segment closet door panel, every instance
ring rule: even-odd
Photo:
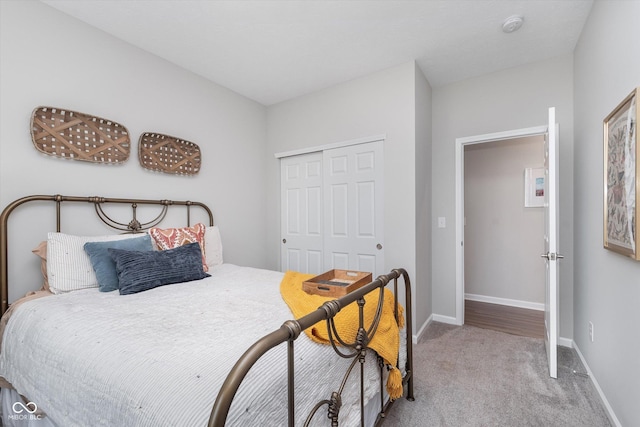
[[[349,218],[349,192],[348,185],[341,183],[330,185],[330,197],[328,201],[328,209],[327,213],[330,215],[329,234],[331,238],[345,238],[348,236]]]
[[[323,207],[324,200],[323,191],[323,179],[322,154],[318,152],[281,159],[281,271],[292,270],[314,274],[324,273],[323,236],[324,230]]]
[[[346,270],[350,269],[349,264],[350,266],[349,259],[349,253],[332,251],[330,254],[331,258],[330,260],[330,264],[326,270],[337,269],[341,269]]]
[[[375,277],[384,273],[383,188],[383,141],[376,141],[281,158],[281,269],[318,274],[331,269],[347,269],[371,272]]]
[[[357,264],[355,269],[359,271],[374,272],[376,271],[376,256],[361,254],[359,254],[357,258]],[[378,275],[374,275],[374,280]]]
[[[357,204],[356,208],[357,222],[357,228],[356,232],[358,237],[363,238],[375,238],[376,234],[376,225],[375,221],[376,213],[375,209],[376,207],[375,200],[376,196],[375,191],[376,183],[371,181],[357,183],[356,188],[356,198]]]
[[[383,160],[382,141],[327,150],[323,151],[323,162],[325,166],[324,185],[326,189],[324,209],[325,215],[325,228],[329,231],[324,238],[325,265],[327,269],[336,268],[369,271],[376,277],[384,272],[383,209]]]

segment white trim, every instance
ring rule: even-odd
[[[602,400],[607,412],[607,414],[611,422],[617,427],[622,427],[622,425],[616,416],[603,391],[599,385],[594,375],[581,352],[578,347],[574,340],[573,343],[573,347],[576,351],[590,378],[599,395]]]
[[[547,132],[547,125],[542,125],[540,126],[506,131],[488,134],[464,137],[456,139],[456,143],[460,143],[463,145],[473,144],[518,138],[541,135]]]
[[[545,311],[545,303],[539,303],[526,301],[509,299],[496,297],[473,294],[465,293],[465,300],[469,300],[494,304],[509,306],[540,311]]]
[[[448,324],[457,325],[455,318],[449,316],[445,316],[434,314],[432,314],[422,326],[416,334],[412,336],[412,340],[413,344],[417,344],[424,336],[429,325],[434,321]],[[562,337],[558,337],[558,345],[570,348],[574,348],[575,344],[573,340],[569,338]],[[582,362],[586,367],[586,363]]]
[[[416,334],[412,336],[412,340],[413,344],[417,344],[419,342],[426,332],[427,327],[430,325],[433,319],[433,314],[428,317],[428,318],[426,322],[422,325]]]
[[[432,321],[444,323],[448,324],[461,326],[460,322],[459,324],[455,317],[448,316],[436,314],[432,314]]]
[[[464,228],[464,204],[464,153],[463,146],[466,145],[476,144],[508,139],[512,139],[545,134],[548,128],[547,124],[535,127],[512,130],[488,134],[456,138],[455,149],[455,233],[456,259],[456,324],[464,324]]]
[[[319,146],[303,148],[284,152],[275,153],[274,156],[277,159],[315,152],[317,152],[354,145],[367,143],[380,141],[384,141],[386,138],[386,134],[379,134],[350,140],[327,144]]]
[[[563,337],[558,337],[558,345],[561,346],[565,347],[572,348],[574,347],[574,343],[572,339]]]
[[[456,308],[455,312],[456,320],[456,324],[464,325],[464,228],[464,160],[463,139],[456,139],[455,152],[456,171],[455,176],[455,243],[456,251]]]

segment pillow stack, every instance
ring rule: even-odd
[[[52,293],[57,294],[96,287],[103,292],[118,290],[121,295],[136,293],[164,285],[202,279],[209,276],[206,271],[222,263],[222,246],[218,226],[205,227],[202,223],[190,227],[164,229],[152,228],[147,235],[133,234],[85,237],[50,232],[45,246],[42,242],[33,252],[42,258],[43,269],[43,273]],[[209,250],[210,256],[207,256],[205,250]]]
[[[116,262],[112,257],[110,251],[115,250],[144,251],[153,251],[150,235],[144,235],[144,236],[113,241],[99,242],[86,242],[83,247],[90,259],[92,266],[97,278],[99,290],[103,292],[109,292],[119,289],[119,280],[116,268]]]

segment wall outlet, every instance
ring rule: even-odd
[[[593,322],[589,321],[588,323],[589,327],[589,337],[591,342],[594,342],[594,327]]]
[[[438,217],[438,228],[445,228],[446,226],[446,218],[444,217]]]

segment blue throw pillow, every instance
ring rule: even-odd
[[[116,266],[108,251],[109,248],[128,250],[145,251],[152,251],[153,249],[151,238],[148,234],[140,237],[112,241],[98,242],[86,242],[83,247],[85,251],[89,256],[91,264],[96,274],[99,290],[102,292],[110,292],[118,289],[118,280]]]
[[[203,271],[202,257],[199,243],[190,243],[172,249],[156,251],[132,251],[113,249],[108,250],[116,265],[119,283],[119,291],[121,295],[133,294],[168,284],[199,280],[211,276]]]

